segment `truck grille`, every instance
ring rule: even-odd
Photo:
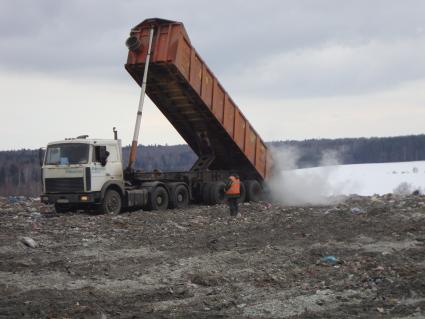
[[[46,193],[59,192],[83,192],[84,190],[84,179],[82,178],[46,178],[45,181]]]

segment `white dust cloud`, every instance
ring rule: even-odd
[[[297,147],[286,147],[283,149],[273,149],[273,159],[276,164],[276,173],[269,183],[269,186],[274,200],[284,205],[296,206],[311,205],[325,205],[334,204],[341,200],[342,189],[345,185],[340,185],[336,186],[330,183],[332,175],[338,168],[339,161],[338,156],[338,152],[334,151],[325,152],[321,154],[320,166],[324,166],[319,170],[317,170],[300,173],[296,164],[302,155]]]

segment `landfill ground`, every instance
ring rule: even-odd
[[[242,218],[230,218],[225,205],[210,207],[194,206],[187,209],[150,212],[138,211],[116,215],[99,215],[84,213],[55,214],[50,206],[44,206],[35,200],[20,198],[0,198],[0,318],[323,318],[397,318],[412,319],[425,318],[425,196],[406,196],[387,195],[376,197],[349,197],[339,204],[328,206],[287,207],[261,202],[241,205]]]

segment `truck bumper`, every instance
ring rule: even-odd
[[[84,203],[90,204],[99,203],[101,198],[101,192],[93,192],[91,193],[66,193],[44,194],[40,195],[40,199],[42,203],[49,204],[53,204],[57,203],[60,204],[86,204]]]

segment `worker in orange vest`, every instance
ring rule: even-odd
[[[238,200],[240,196],[240,180],[238,175],[237,174],[233,174],[229,176],[229,177],[225,187],[225,196],[227,200],[227,203],[229,207],[231,216],[237,216],[239,215],[238,210]]]

